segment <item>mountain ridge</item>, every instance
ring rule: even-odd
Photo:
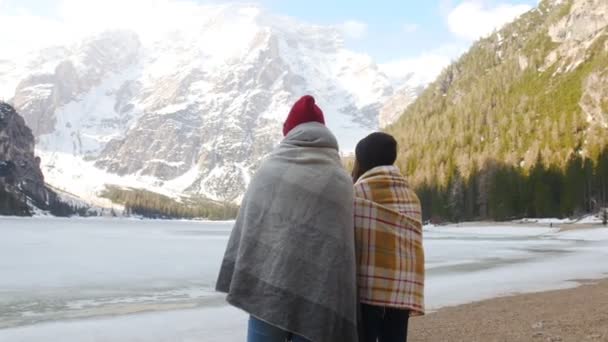
[[[369,57],[346,50],[338,28],[304,24],[286,18],[266,14],[258,8],[243,5],[209,6],[208,14],[188,30],[168,32],[160,38],[152,40],[131,31],[106,31],[72,46],[50,48],[9,71],[0,74],[0,79],[16,83],[16,93],[9,96],[35,133],[45,175],[54,186],[101,203],[97,195],[107,185],[137,187],[176,197],[183,194],[202,195],[215,200],[238,201],[259,161],[280,141],[282,121],[297,98],[307,93],[313,94],[325,112],[328,124],[339,138],[345,151],[352,150],[358,139],[379,126],[378,116],[383,103],[397,91],[390,80]]]
[[[575,212],[586,212],[606,201],[608,171],[604,165],[608,143],[608,89],[605,85],[608,79],[608,3],[600,0],[543,0],[537,7],[488,37],[481,39],[457,61],[448,67],[407,109],[398,122],[386,129],[395,135],[401,146],[399,164],[424,195],[429,216],[455,217],[454,207],[467,211],[466,219],[487,218],[504,219],[510,217],[542,215],[571,215]],[[525,190],[538,187],[537,197]],[[465,202],[470,205],[466,210],[456,204]],[[513,204],[525,200],[527,207]],[[546,189],[543,181],[551,185],[551,190]],[[509,194],[514,194],[514,198],[504,198]]]
[[[40,166],[40,158],[35,156],[34,147],[34,137],[31,130],[27,127],[23,118],[8,103],[0,102],[0,215],[29,216],[39,209],[57,215],[68,215],[73,213],[75,209],[61,201],[57,194],[46,185]]]

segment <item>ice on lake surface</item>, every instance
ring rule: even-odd
[[[222,296],[212,291],[232,223],[225,223],[110,219],[0,218],[0,341],[244,341],[247,315],[226,305]],[[573,280],[605,277],[608,272],[608,263],[598,261],[608,259],[608,230],[600,229],[560,233],[550,227],[492,226],[469,225],[460,227],[428,227],[425,231],[425,246],[427,257],[427,306],[432,309],[508,294],[574,286]]]

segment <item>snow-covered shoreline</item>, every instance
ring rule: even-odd
[[[232,224],[228,222],[158,221],[123,219],[0,218],[0,274],[0,323],[0,341],[45,341],[50,339],[67,341],[243,341],[246,328],[247,315],[226,305],[222,296],[213,292],[213,285]],[[455,226],[425,227],[425,246],[427,253],[427,274],[426,303],[430,311],[480,300],[521,293],[536,292],[578,286],[577,279],[600,279],[608,276],[608,264],[596,262],[608,258],[608,229],[600,228],[563,231],[545,224],[529,224],[494,225],[485,223]]]
[[[445,227],[450,228],[469,227],[473,226],[477,227],[494,228],[505,226],[510,227],[532,227],[539,226],[543,227],[548,226],[553,226],[558,227],[566,225],[575,225],[596,226],[600,227],[603,223],[599,213],[597,214],[590,214],[580,218],[575,219],[545,218],[526,218],[509,221],[503,221],[499,222],[491,221],[477,221],[454,223],[450,223],[443,225],[426,224],[425,228]],[[43,213],[37,213],[31,217],[5,216],[0,216],[0,219],[4,218],[9,219],[60,219],[107,220],[133,220],[140,221],[142,220],[164,222],[182,222],[205,223],[233,223],[235,220],[223,220],[195,219],[154,219],[136,216],[113,216],[109,215],[99,216],[88,216],[90,217],[77,216],[62,218]]]
[[[23,221],[32,220],[82,220],[83,222],[106,221],[113,221],[117,222],[124,221],[143,221],[169,223],[179,222],[197,224],[230,224],[234,223],[234,220],[220,220],[198,219],[155,219],[136,216],[88,216],[56,217],[51,215],[37,214],[30,217],[12,216],[0,216],[0,220],[25,220]]]

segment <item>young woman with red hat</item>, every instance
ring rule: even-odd
[[[312,341],[316,342],[357,341],[356,263],[353,224],[353,195],[352,180],[343,168],[336,139],[326,126],[322,110],[317,106],[313,97],[306,96],[295,102],[283,127],[284,139],[262,164],[249,185],[230,239],[217,283],[217,290],[228,294],[226,301],[250,314],[248,342]]]

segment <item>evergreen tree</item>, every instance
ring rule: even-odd
[[[17,194],[7,191],[0,182],[0,215],[23,216],[31,216],[32,214],[23,195]]]
[[[399,120],[386,129],[399,141],[399,166],[419,193],[423,206],[424,217],[444,220],[481,219],[507,219],[519,217],[566,217],[595,212],[608,204],[608,135],[605,127],[589,122],[581,103],[586,101],[590,76],[604,74],[608,67],[607,35],[598,36],[586,50],[586,59],[566,72],[562,67],[571,62],[559,56],[557,63],[547,64],[548,58],[557,45],[547,33],[551,26],[569,13],[572,1],[564,1],[549,9],[546,2],[540,2],[540,11],[530,11],[496,33],[480,40],[465,54],[443,72],[406,110]],[[608,108],[602,100],[601,108]]]
[[[454,175],[451,179],[449,186],[449,193],[447,201],[448,213],[451,221],[456,222],[462,221],[465,217],[466,211],[464,206],[465,202],[465,186],[464,181],[458,170],[456,170]]]
[[[586,182],[586,178],[583,160],[579,154],[575,153],[569,159],[563,179],[560,208],[561,213],[565,216],[569,216],[578,215],[585,212],[585,202]]]
[[[149,218],[160,219],[168,219],[172,218],[183,219],[192,219],[203,218],[217,220],[234,219],[238,212],[238,207],[232,204],[216,202],[200,198],[183,198],[179,200],[145,190],[133,189],[123,189],[116,187],[109,187],[101,195],[113,201],[113,202],[123,204],[127,215],[138,215]]]

